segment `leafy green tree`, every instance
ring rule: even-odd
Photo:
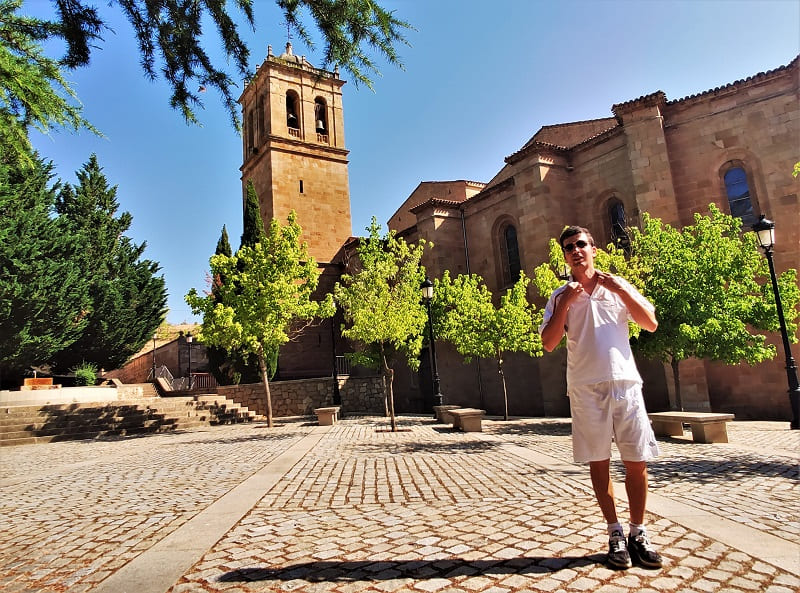
[[[65,184],[59,193],[56,202],[56,210],[66,232],[77,237],[80,248],[75,257],[90,287],[91,304],[86,313],[86,324],[78,340],[55,356],[56,365],[63,371],[82,363],[89,363],[101,368],[112,369],[120,367],[143,347],[165,318],[167,294],[163,275],[156,276],[160,268],[157,263],[143,258],[147,243],[136,244],[124,234],[131,228],[132,216],[127,212],[118,213],[119,205],[116,198],[117,186],[110,187],[94,153],[77,174],[78,185]]]
[[[87,324],[91,304],[88,279],[80,266],[80,243],[53,214],[58,186],[50,186],[53,164],[46,164],[33,153],[27,156],[33,167],[21,168],[0,162],[0,377],[19,378],[24,370],[33,366],[49,365],[56,353],[70,346],[79,338]]]
[[[41,46],[49,37],[60,35],[60,27],[56,24],[16,14],[23,4],[22,0],[0,0],[0,160],[18,164],[27,168],[40,166],[34,159],[27,129],[31,126],[45,133],[52,127],[64,127],[76,130],[80,128],[95,129],[83,118],[81,106],[72,104],[77,97],[62,75],[60,63],[45,56]]]
[[[225,385],[256,382],[260,380],[258,368],[248,363],[248,357],[237,351],[215,346],[206,345],[206,349],[209,369],[219,384]],[[226,228],[223,224],[222,232],[215,251],[215,255],[224,255],[231,258],[232,253]],[[268,376],[272,380],[277,368],[277,350],[269,353],[268,360]],[[212,278],[211,294],[215,297],[220,286],[226,282],[228,278],[218,275]],[[264,239],[263,223],[258,212],[256,212],[258,224],[261,231],[258,240],[253,240],[251,246]],[[254,201],[256,208],[259,202]]]
[[[330,317],[334,312],[333,300],[329,294],[322,302],[311,299],[317,287],[320,273],[314,260],[308,253],[307,245],[300,241],[301,229],[292,210],[284,227],[273,218],[264,240],[252,246],[243,246],[234,256],[216,255],[209,259],[212,277],[225,277],[226,281],[218,286],[214,294],[200,296],[194,288],[186,296],[186,301],[195,313],[203,316],[200,337],[205,344],[243,352],[257,358],[265,392],[268,426],[273,427],[271,397],[267,367],[267,354],[277,349],[318,319]]]
[[[234,0],[235,12],[222,0],[108,0],[106,10],[120,9],[132,27],[138,44],[141,65],[147,78],[153,80],[162,77],[171,86],[170,106],[181,112],[187,123],[197,123],[196,108],[203,108],[202,89],[213,88],[218,91],[234,126],[239,129],[237,80],[251,75],[249,68],[250,51],[240,35],[239,18],[243,19],[243,26],[255,31],[254,0]],[[86,126],[79,109],[58,97],[60,91],[75,97],[64,81],[60,70],[89,66],[93,51],[101,48],[106,32],[112,32],[101,11],[87,0],[52,0],[54,14],[50,20],[14,16],[23,0],[0,0],[0,96],[4,95],[11,111],[21,110],[20,122],[25,126],[35,122],[45,130],[55,126]],[[310,18],[324,41],[324,67],[335,63],[352,74],[355,80],[371,87],[370,76],[380,74],[366,50],[379,53],[391,64],[401,65],[394,45],[406,42],[402,33],[411,27],[371,0],[275,0],[284,13],[285,22],[310,46],[314,45],[302,20]],[[41,46],[54,38],[66,43],[66,53],[59,62],[42,58]],[[236,76],[214,61],[205,49],[209,45],[222,47],[224,64],[233,64]],[[15,129],[14,139],[18,143],[24,142],[19,129]],[[216,28],[218,41],[208,32],[210,28]]]
[[[712,203],[708,215],[694,214],[694,224],[678,230],[644,214],[641,229],[631,229],[632,265],[646,286],[648,296],[656,307],[659,327],[655,333],[643,332],[634,345],[637,352],[671,364],[678,407],[682,409],[679,363],[690,357],[718,361],[728,364],[755,364],[775,357],[776,348],[766,342],[766,336],[753,330],[774,332],[779,330],[775,299],[771,288],[766,260],[758,251],[753,233],[741,233],[741,220],[722,212]],[[797,329],[799,292],[796,271],[791,268],[780,275],[779,283],[787,328],[793,339]]]
[[[397,430],[394,408],[393,389],[394,369],[389,363],[395,353],[404,356],[410,368],[415,371],[419,366],[419,359],[427,317],[426,311],[420,302],[419,288],[425,277],[420,262],[427,242],[423,241],[410,245],[392,231],[383,236],[374,216],[368,230],[369,236],[361,240],[357,249],[359,268],[352,273],[344,274],[334,290],[334,296],[345,320],[342,335],[356,343],[358,350],[353,360],[358,364],[381,369],[386,389],[385,397],[393,431]]]
[[[442,339],[451,342],[468,363],[475,357],[496,359],[503,389],[504,401],[504,419],[508,420],[508,399],[503,367],[505,353],[519,352],[534,356],[541,356],[543,352],[541,341],[537,330],[541,315],[527,299],[527,288],[531,280],[522,273],[517,283],[502,296],[499,308],[494,305],[492,294],[478,275],[460,275],[452,280],[447,270],[441,278],[434,281],[436,298],[433,303],[436,334]]]

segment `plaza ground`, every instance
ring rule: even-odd
[[[800,482],[798,478],[799,432],[788,430],[788,422],[734,422],[729,425],[730,444],[699,444],[686,437],[658,439],[664,455],[650,466],[651,492],[647,520],[653,541],[666,559],[663,569],[615,571],[604,565],[608,538],[591,490],[586,467],[572,463],[569,419],[486,419],[483,433],[459,433],[427,416],[400,416],[395,434],[384,417],[351,416],[328,428],[307,418],[279,419],[273,429],[262,423],[230,425],[160,435],[11,447],[0,450],[0,589],[6,593],[53,592],[150,593],[291,591],[353,593],[361,591],[440,593],[483,593],[599,591],[613,593],[649,591],[692,593],[755,591],[786,593],[800,590]],[[622,465],[613,461],[621,517],[626,517]]]

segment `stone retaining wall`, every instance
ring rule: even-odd
[[[290,381],[270,382],[273,417],[312,415],[315,408],[333,405],[333,378],[317,378]],[[367,377],[339,377],[339,385],[341,400],[341,413],[350,413],[385,414],[383,383],[381,376]],[[261,415],[266,415],[266,404],[263,383],[220,386],[216,389],[218,394],[234,401]]]

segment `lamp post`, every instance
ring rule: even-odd
[[[152,380],[155,384],[156,380],[156,356],[155,352],[156,348],[156,341],[157,335],[155,332],[152,337],[153,339],[152,363]]]
[[[189,389],[192,390],[192,347],[193,337],[190,332],[187,332],[186,339],[188,346],[188,367],[189,385]]]
[[[785,355],[788,384],[788,392],[792,415],[790,429],[800,429],[800,387],[798,383],[797,367],[791,352],[789,339],[787,331],[773,259],[773,250],[775,242],[774,229],[775,223],[761,215],[759,219],[752,227],[756,234],[759,245],[763,250],[767,258],[775,298],[781,333]]]
[[[427,276],[421,286],[422,298],[426,305],[428,318],[430,350],[432,371],[434,396],[434,406],[441,406],[443,403],[443,396],[440,391],[440,384],[437,366],[437,361],[435,347],[435,340],[433,330],[431,307],[431,303],[434,293],[433,284]]]

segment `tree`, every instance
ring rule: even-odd
[[[243,246],[234,256],[216,255],[209,259],[212,277],[224,277],[227,281],[217,286],[213,294],[200,296],[194,288],[185,297],[193,312],[203,316],[200,337],[205,344],[243,352],[257,358],[265,392],[268,426],[273,427],[271,396],[267,371],[267,355],[297,335],[316,320],[332,316],[335,308],[330,294],[321,301],[312,300],[312,296],[317,287],[320,273],[313,258],[309,256],[306,243],[300,241],[301,230],[296,215],[292,210],[284,227],[273,218],[264,240],[252,246]]]
[[[226,65],[232,63],[239,78],[249,78],[249,49],[240,36],[240,18],[245,26],[255,31],[254,0],[234,0],[235,14],[224,0],[147,0],[108,0],[108,11],[116,4],[131,24],[138,44],[142,68],[148,79],[154,80],[162,76],[171,88],[170,107],[180,111],[187,123],[198,123],[195,109],[204,107],[200,92],[206,88],[217,88],[235,129],[239,128],[237,80],[224,68],[217,65],[206,51],[206,44],[216,45],[209,37],[206,27],[216,28]],[[16,146],[24,141],[20,134],[26,126],[35,123],[44,131],[54,126],[89,127],[80,115],[80,109],[59,98],[59,90],[74,98],[74,94],[64,82],[61,70],[89,66],[93,51],[102,47],[103,35],[111,29],[99,10],[86,0],[52,0],[54,14],[51,20],[18,17],[14,14],[22,5],[22,0],[0,0],[0,94],[11,114],[23,128],[14,127]],[[355,81],[371,86],[370,76],[381,74],[365,50],[377,51],[391,64],[402,66],[395,49],[397,43],[406,43],[402,33],[411,27],[371,0],[275,0],[284,13],[285,22],[310,46],[314,46],[300,15],[308,15],[324,41],[323,68],[335,63],[352,74]],[[42,57],[41,45],[56,38],[66,43],[66,54],[58,61]]]
[[[534,305],[527,301],[527,290],[530,280],[523,273],[515,284],[501,298],[499,307],[494,306],[492,294],[478,275],[459,275],[453,280],[446,270],[442,278],[434,281],[436,298],[433,304],[436,333],[441,339],[451,342],[468,363],[475,357],[496,358],[504,395],[504,419],[508,420],[508,399],[503,367],[504,354],[512,352],[521,352],[533,356],[542,356],[543,350],[537,329],[540,321]]]
[[[225,225],[223,225],[220,238],[218,241],[215,252],[216,256],[220,254],[225,255],[229,257],[232,255],[232,251],[229,240],[228,234]]]
[[[136,244],[124,234],[130,229],[133,219],[129,212],[118,213],[119,207],[116,197],[117,186],[110,187],[94,153],[77,174],[78,182],[76,186],[65,184],[58,195],[55,208],[66,232],[76,237],[80,248],[74,257],[89,285],[91,304],[86,313],[86,324],[80,336],[74,343],[57,354],[55,360],[59,370],[65,371],[84,362],[108,369],[119,368],[144,346],[163,321],[166,313],[167,292],[163,275],[157,276],[160,268],[158,263],[142,258],[147,243]]]
[[[243,230],[240,241],[240,248],[246,246],[252,247],[263,240],[265,236],[265,231],[260,209],[259,200],[252,181],[249,178],[246,187],[246,194],[243,212]]]
[[[23,168],[0,162],[0,376],[21,375],[23,371],[33,366],[49,365],[54,355],[77,341],[88,322],[87,314],[91,306],[88,279],[79,265],[80,243],[54,214],[57,185],[51,187],[52,164],[46,164],[31,152],[27,157],[34,166]]]
[[[694,225],[677,230],[646,214],[642,218],[642,229],[631,229],[632,266],[647,287],[647,293],[656,308],[659,326],[655,333],[641,333],[634,345],[635,349],[646,356],[670,363],[673,373],[677,406],[682,409],[680,386],[679,362],[691,357],[718,361],[728,364],[755,364],[776,356],[775,347],[766,343],[766,336],[752,330],[778,331],[779,325],[774,295],[770,285],[766,260],[758,252],[753,233],[741,233],[741,220],[722,212],[712,203],[708,215],[694,214]],[[793,338],[797,328],[799,293],[795,270],[791,269],[780,275],[779,282],[787,328]]]
[[[52,127],[65,127],[76,130],[82,127],[97,132],[81,115],[82,107],[71,104],[77,98],[73,90],[63,77],[59,62],[44,56],[41,45],[49,38],[59,34],[59,27],[55,24],[15,14],[22,5],[22,0],[0,0],[0,80],[0,160],[15,163],[26,168],[37,168],[41,165],[35,161],[28,135],[29,125],[45,133]]]
[[[410,245],[392,231],[382,237],[379,226],[373,216],[367,238],[361,240],[357,249],[359,268],[352,273],[344,274],[334,290],[335,299],[343,314],[345,324],[341,334],[356,343],[359,350],[353,358],[355,362],[373,368],[380,368],[384,376],[385,395],[392,431],[398,430],[394,412],[393,387],[394,370],[389,363],[395,353],[404,356],[410,368],[415,371],[419,366],[419,358],[427,316],[420,300],[419,288],[425,277],[420,261],[427,242],[423,241]]]

